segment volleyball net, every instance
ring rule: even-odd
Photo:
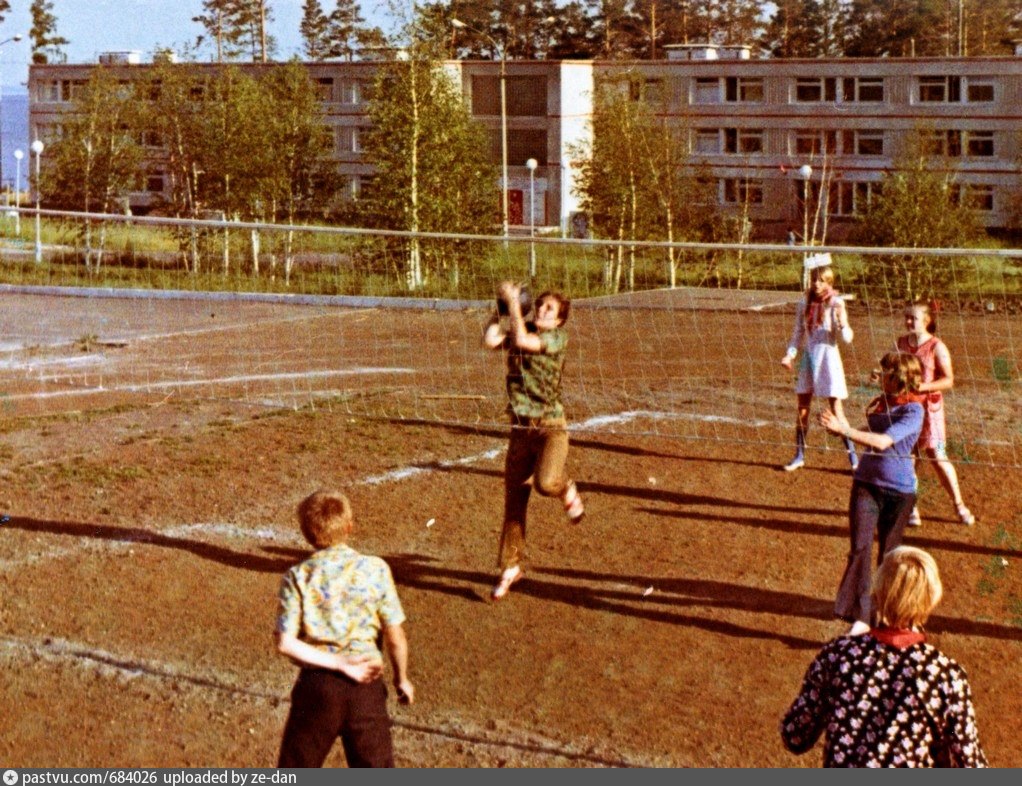
[[[37,242],[32,211],[23,210],[16,228],[10,214],[0,228],[7,325],[0,358],[0,397],[8,415],[183,400],[265,408],[330,407],[361,417],[442,422],[469,428],[504,427],[503,358],[481,348],[482,329],[494,311],[495,288],[505,278],[525,284],[536,294],[550,288],[572,298],[563,398],[574,430],[713,442],[743,450],[777,447],[777,458],[789,452],[794,422],[793,373],[780,366],[792,329],[796,304],[803,296],[806,261],[831,263],[856,338],[841,349],[849,391],[846,413],[854,424],[877,391],[869,377],[878,360],[905,331],[903,312],[910,297],[936,301],[938,333],[950,349],[956,386],[945,396],[951,459],[1018,468],[1022,460],[1019,378],[1022,252],[999,249],[893,249],[852,247],[597,241],[521,231],[506,238],[430,233],[66,213],[42,210]],[[844,455],[840,442],[813,429],[809,448]]]

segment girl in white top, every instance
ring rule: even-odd
[[[812,269],[805,299],[798,304],[792,336],[781,363],[787,370],[794,370],[794,361],[801,348],[802,352],[795,389],[797,397],[796,452],[791,462],[784,466],[785,471],[797,470],[805,465],[805,448],[811,401],[814,395],[827,398],[829,409],[840,419],[844,419],[842,403],[848,396],[842,360],[837,343],[838,339],[850,345],[854,334],[848,323],[847,313],[843,299],[833,287],[834,273],[830,266]],[[853,442],[844,438],[852,470],[857,467],[858,461]]]

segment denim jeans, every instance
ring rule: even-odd
[[[901,544],[904,530],[916,499],[916,493],[904,493],[882,488],[872,484],[855,481],[852,486],[849,514],[851,548],[847,560],[847,565],[838,590],[834,615],[849,622],[860,621],[870,623],[872,610],[871,589],[872,580],[871,559],[872,546],[875,534],[879,544],[877,563],[879,565],[887,551]]]

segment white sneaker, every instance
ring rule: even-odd
[[[914,507],[910,515],[908,520],[907,525],[911,527],[922,527],[921,517],[917,507]]]
[[[801,468],[805,465],[804,457],[795,457],[792,461],[783,467],[783,471],[790,472],[797,470]]]
[[[581,497],[574,482],[572,482],[568,488],[565,496],[564,505],[565,511],[570,523],[575,524],[580,523],[585,515],[584,505]]]
[[[959,504],[957,507],[957,512],[961,523],[965,526],[970,526],[974,525],[976,521],[975,517],[964,504]]]
[[[500,581],[493,589],[491,595],[492,600],[496,601],[502,599],[510,590],[513,584],[520,580],[523,574],[521,567],[517,565],[504,569],[501,575]]]

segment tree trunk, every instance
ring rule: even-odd
[[[252,266],[252,271],[254,275],[258,276],[260,272],[260,235],[258,229],[252,229],[250,232],[251,258]]]

